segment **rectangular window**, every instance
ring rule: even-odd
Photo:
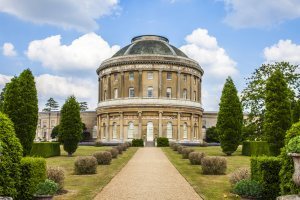
[[[167,80],[172,80],[172,73],[171,72],[167,72]]]
[[[194,77],[194,85],[196,85],[196,84],[197,79],[195,75]]]
[[[134,72],[129,72],[129,80],[134,80]]]
[[[114,80],[116,81],[118,78],[118,74],[116,73],[114,73]]]
[[[129,97],[131,98],[135,96],[134,92],[134,88],[129,88]]]
[[[118,89],[115,88],[114,91],[114,99],[117,99],[118,97]]]
[[[153,78],[153,72],[148,72],[147,74],[148,80],[152,80]]]
[[[188,75],[184,74],[183,79],[186,83],[187,80],[187,76]]]
[[[148,87],[147,93],[147,97],[153,97],[153,88],[152,87]]]
[[[171,98],[172,97],[171,94],[171,90],[172,92],[171,88],[167,88],[166,92],[166,96],[167,98]]]

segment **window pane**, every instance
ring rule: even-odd
[[[134,80],[134,72],[129,72],[129,80]]]
[[[171,98],[171,88],[167,88],[166,95],[167,98]]]
[[[129,97],[134,97],[135,96],[134,92],[134,88],[129,88]]]
[[[153,97],[153,88],[152,87],[148,87],[148,92],[147,96],[149,97]]]
[[[171,72],[167,72],[167,80],[171,80],[172,78],[172,73]]]
[[[149,72],[147,73],[148,79],[153,79],[153,72]]]
[[[167,124],[167,138],[171,139],[172,137],[172,124],[173,123],[169,122]]]
[[[114,98],[117,99],[118,97],[118,89],[114,89]]]

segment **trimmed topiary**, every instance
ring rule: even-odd
[[[81,156],[77,157],[74,164],[74,168],[75,174],[79,175],[88,174],[95,174],[97,171],[97,164],[98,166],[97,159],[95,157],[91,156]]]
[[[176,151],[177,151],[179,146],[182,146],[180,144],[176,143],[173,145],[173,150]]]
[[[201,163],[202,159],[206,156],[205,153],[199,152],[191,152],[189,155],[189,159],[191,164],[194,165],[201,165]]]
[[[144,146],[144,142],[143,139],[133,139],[132,142],[132,146],[135,147],[143,147]]]
[[[182,158],[184,159],[188,159],[189,158],[189,154],[192,152],[194,152],[194,149],[186,148],[185,147],[182,151]]]
[[[251,177],[251,172],[249,168],[240,168],[236,170],[229,175],[229,182],[233,185],[234,185],[238,182],[245,179],[250,179]]]
[[[177,149],[178,153],[181,154],[182,154],[183,149],[188,147],[182,146],[178,146]]]
[[[123,152],[123,146],[119,145],[113,148],[116,148],[119,152],[119,154],[122,154]]]
[[[293,138],[289,141],[287,146],[286,147],[288,153],[300,153],[300,136],[297,136]]]
[[[112,148],[112,149],[106,151],[109,151],[111,153],[112,157],[113,158],[117,158],[119,153],[119,152],[116,148]]]
[[[35,193],[36,196],[41,196],[48,195],[53,196],[59,189],[59,188],[58,184],[51,180],[47,179],[45,181],[38,184],[37,187],[37,191]]]
[[[270,155],[269,145],[268,142],[264,141],[244,141],[242,147],[242,155],[249,156],[255,156]]]
[[[123,151],[126,151],[128,147],[127,146],[125,143],[119,145],[123,148]]]
[[[246,179],[240,181],[234,186],[233,191],[234,193],[239,195],[240,196],[244,198],[251,199],[258,199],[262,197],[263,191],[263,186],[258,182],[254,180]]]
[[[157,140],[157,147],[168,147],[169,145],[169,139],[164,137],[158,137]]]
[[[22,156],[22,147],[19,140],[16,136],[14,131],[13,124],[7,116],[0,112],[0,196],[9,196],[15,199],[17,196],[17,188],[20,183],[20,178],[21,174],[20,169],[20,163]]]
[[[60,167],[47,167],[47,177],[48,179],[53,181],[58,184],[58,188],[59,190],[63,189],[64,184],[65,174],[64,169]]]
[[[34,143],[31,150],[30,155],[33,156],[43,157],[46,158],[56,156],[60,156],[60,143],[58,142],[40,142],[38,143]]]
[[[206,156],[208,157],[204,157],[201,162],[202,169],[202,173],[205,174],[209,174],[218,175],[225,174],[227,167],[227,161],[224,157],[216,156]]]
[[[109,165],[111,162],[112,158],[112,154],[110,152],[106,151],[98,151],[100,152],[95,152],[93,155],[97,160],[98,165]]]

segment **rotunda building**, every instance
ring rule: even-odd
[[[158,137],[167,137],[170,141],[185,142],[202,142],[202,117],[203,111],[201,101],[201,86],[203,71],[200,65],[195,61],[189,58],[180,50],[170,44],[167,38],[161,36],[151,35],[141,35],[133,38],[130,44],[121,49],[111,58],[104,61],[97,70],[99,89],[97,113],[98,140],[105,142],[120,142],[129,141],[135,138],[141,138],[148,142],[152,142]]]

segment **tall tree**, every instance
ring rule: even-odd
[[[57,102],[51,97],[47,100],[47,104],[46,102],[45,106],[46,107],[42,110],[47,112],[58,110],[59,106]]]
[[[296,123],[299,122],[300,116],[300,101],[299,98],[296,102],[296,100],[292,102],[291,108],[292,110],[292,123]]]
[[[284,140],[286,131],[290,128],[291,124],[291,105],[290,100],[288,96],[289,94],[289,90],[287,84],[283,75],[278,69],[268,78],[266,85],[265,103],[266,105],[265,119],[263,127],[263,130],[267,140],[269,142],[270,148],[271,153],[276,156],[280,154],[280,150],[284,145]]]
[[[87,102],[79,102],[80,107],[80,111],[86,111],[88,109]]]
[[[235,152],[241,140],[242,127],[243,123],[243,116],[242,107],[241,103],[237,94],[237,90],[234,84],[232,78],[228,77],[225,82],[221,97],[219,106],[219,110],[216,127],[218,132],[222,150],[225,154],[230,155]]]
[[[62,137],[64,148],[65,151],[68,152],[68,156],[72,156],[72,155],[76,150],[78,146],[78,144],[81,139],[82,128],[82,124],[80,116],[80,107],[74,96],[70,96],[66,101],[62,108],[61,113],[60,131],[62,135]]]
[[[0,94],[0,112],[3,112],[4,99],[4,95],[6,87],[6,85],[2,90]]]
[[[248,120],[247,124],[251,124],[252,127],[255,127],[255,138],[263,137],[263,125],[265,109],[265,103],[266,81],[274,71],[279,70],[283,74],[284,78],[287,83],[290,90],[289,95],[289,99],[292,101],[294,98],[294,94],[299,96],[300,86],[300,74],[296,72],[298,71],[300,66],[296,65],[292,65],[287,62],[277,62],[273,64],[264,64],[262,65],[252,73],[250,77],[246,79],[247,83],[246,82],[246,87],[242,92],[242,103],[245,110],[249,113]]]

